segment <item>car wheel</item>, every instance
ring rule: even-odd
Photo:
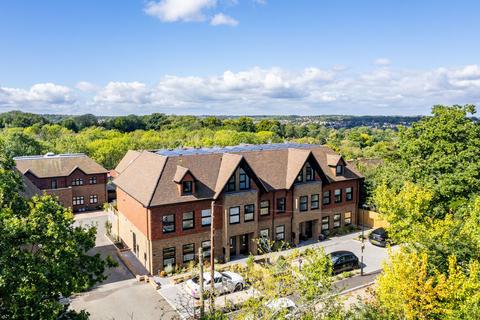
[[[234,289],[234,292],[237,292],[243,290],[243,284],[240,283],[236,285]]]

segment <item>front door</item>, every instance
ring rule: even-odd
[[[237,254],[236,249],[236,238],[238,237],[234,236],[232,237],[230,237],[230,257],[235,256]]]
[[[248,255],[249,254],[248,239],[248,234],[245,234],[240,236],[240,254],[244,255]]]
[[[313,222],[311,221],[307,221],[305,227],[305,234],[306,238],[310,239],[311,238],[313,237]]]

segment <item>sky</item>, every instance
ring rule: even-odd
[[[17,110],[39,113],[117,115],[163,112],[168,114],[219,115],[289,115],[351,114],[356,115],[427,115],[434,104],[480,104],[480,1],[404,0],[159,0],[152,1],[136,0],[0,0],[0,111]]]

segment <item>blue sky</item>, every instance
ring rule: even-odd
[[[18,109],[35,112],[117,114],[162,112],[185,114],[427,114],[433,104],[476,103],[480,102],[480,23],[478,17],[480,6],[479,1],[367,1],[353,0],[349,1],[225,0],[166,0],[148,1],[126,0],[39,1],[35,0],[2,0],[0,4],[0,111]]]

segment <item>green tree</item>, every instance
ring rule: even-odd
[[[33,319],[86,318],[86,314],[67,311],[67,307],[58,302],[61,297],[69,297],[72,293],[82,291],[105,279],[104,271],[107,266],[114,265],[108,260],[104,260],[97,254],[92,256],[86,253],[95,245],[95,227],[85,229],[73,226],[73,214],[64,208],[50,196],[35,197],[28,202],[20,196],[21,177],[12,170],[13,162],[1,155],[0,168],[0,266],[0,319]]]
[[[432,205],[435,213],[440,217],[449,211],[465,204],[471,196],[480,192],[480,163],[478,156],[480,152],[480,128],[470,116],[476,113],[475,107],[471,105],[461,106],[434,106],[432,110],[432,116],[426,117],[415,123],[411,127],[400,130],[398,145],[398,150],[393,157],[393,170],[385,172],[385,177],[390,186],[395,186],[395,181],[410,181],[430,190],[433,196]]]
[[[11,129],[4,133],[1,138],[0,142],[2,151],[10,157],[22,156],[33,155],[38,155],[43,153],[44,149],[42,145],[34,138],[22,132],[15,129]]]

